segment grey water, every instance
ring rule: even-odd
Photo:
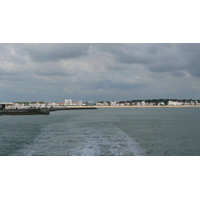
[[[161,108],[125,108],[102,108],[95,110],[70,110],[51,112],[51,115],[4,116],[0,116],[0,155],[3,156],[200,156],[200,108],[169,108],[165,107]]]

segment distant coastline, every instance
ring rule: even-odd
[[[200,105],[189,105],[175,106],[170,106],[166,105],[164,106],[96,106],[94,107],[101,108],[179,108],[194,107],[200,107]]]

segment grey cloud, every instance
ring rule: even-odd
[[[28,44],[24,45],[24,50],[31,59],[35,62],[55,61],[57,61],[60,59],[65,59],[74,58],[86,55],[88,54],[89,46],[89,44],[78,44],[74,43],[76,44]]]
[[[9,96],[9,91],[14,94],[14,90],[19,91],[24,94],[32,95],[42,94],[45,89],[45,94],[48,94],[48,99],[51,95],[64,98],[78,98],[79,101],[83,97],[87,100],[91,100],[97,96],[102,100],[106,100],[103,96],[109,96],[113,99],[120,100],[131,98],[132,94],[136,95],[132,98],[150,98],[162,97],[171,98],[172,96],[177,98],[191,95],[190,99],[196,97],[200,92],[198,87],[200,74],[200,44],[0,44],[0,90],[2,90],[1,97],[5,96]],[[183,85],[187,85],[183,90]]]
[[[177,71],[172,71],[170,74],[173,76],[178,77],[182,77],[186,74],[182,71],[176,70]]]
[[[189,73],[195,77],[200,77],[200,65],[196,66],[198,67],[192,68],[187,70]]]
[[[200,44],[171,44],[123,44],[99,45],[99,49],[106,51],[114,55],[117,62],[128,64],[140,64],[144,66],[148,70],[152,72],[160,73],[165,72],[173,72],[172,75],[179,75],[179,76],[184,74],[182,71],[186,70],[193,76],[199,77],[200,71]]]
[[[148,86],[148,84],[146,83],[130,83],[122,81],[119,81],[119,82],[106,79],[105,80],[97,81],[92,85],[86,84],[80,88],[84,89],[89,88],[95,90],[102,89],[106,91],[106,90],[108,91],[113,89],[122,90],[133,90],[142,89]]]
[[[61,65],[63,64],[59,63],[55,63],[48,62],[44,64],[39,63],[41,64],[35,65],[33,66],[31,71],[33,71],[31,72],[37,75],[44,76],[68,76],[75,75],[76,73],[76,69],[74,68],[75,69],[70,69],[67,67]]]
[[[136,64],[140,63],[141,64],[145,64],[153,62],[157,56],[162,50],[168,48],[166,47],[171,46],[168,44],[99,44],[99,46],[97,46],[98,49],[109,52],[110,53],[115,55],[115,59],[120,62],[123,63],[131,64],[135,63]]]
[[[0,60],[5,62],[10,63],[25,64],[26,62],[26,60],[24,58],[25,54],[24,53],[22,49],[21,51],[21,45],[13,44],[0,44]]]

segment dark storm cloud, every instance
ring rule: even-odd
[[[178,77],[182,77],[186,74],[184,72],[177,70],[176,71],[172,71],[170,74],[173,76]]]
[[[105,51],[106,51],[115,56],[115,60],[122,63],[129,64],[140,64],[144,66],[148,70],[152,72],[160,73],[165,72],[169,72],[175,75],[185,75],[181,70],[185,70],[193,76],[198,77],[200,76],[200,44],[104,44],[99,44],[99,49]]]
[[[200,66],[198,65],[197,67],[193,67],[193,68],[187,70],[189,73],[195,77],[200,77]]]
[[[87,55],[88,53],[89,45],[87,44],[26,44],[28,45],[24,45],[24,52],[26,52],[29,57],[35,62],[55,61],[59,60],[60,59],[64,59],[75,58],[81,56]]]
[[[187,58],[187,62],[185,68],[192,76],[196,77],[200,77],[200,44],[178,44],[178,46],[184,57]]]
[[[147,64],[154,62],[156,55],[157,54],[162,50],[168,46],[170,45],[166,44],[158,44],[160,45],[154,44],[99,44],[99,49],[103,50],[115,55],[115,58],[118,62],[130,64],[138,64],[138,63],[143,64]]]

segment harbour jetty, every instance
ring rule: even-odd
[[[99,109],[97,107],[91,106],[77,106],[79,107],[75,106],[71,106],[67,107],[55,107],[49,108],[50,111],[54,111],[65,110],[78,110],[93,109]]]
[[[48,108],[44,108],[40,109],[40,108],[35,109],[37,108],[21,109],[0,109],[0,115],[38,115],[40,114],[47,115],[51,114],[49,113],[53,111],[68,110],[78,110],[93,109],[97,109],[97,107],[89,106],[83,106],[79,107],[75,106],[76,107],[64,107],[60,108],[56,107]]]
[[[49,115],[50,113],[49,109],[3,109],[1,110],[0,111],[0,115],[37,115],[41,114],[45,115]]]

